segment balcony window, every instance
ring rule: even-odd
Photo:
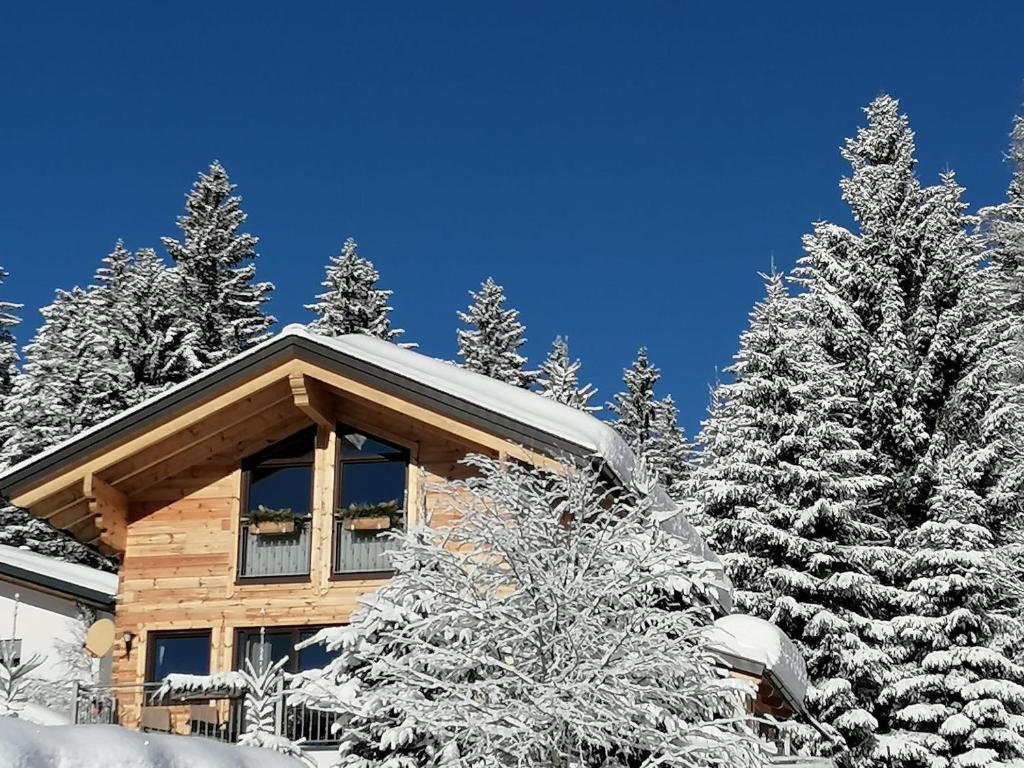
[[[406,486],[409,458],[407,450],[352,428],[341,426],[338,435],[338,469],[334,527],[333,570],[334,574],[387,571],[391,569],[384,552],[392,546],[383,534],[387,531],[403,530],[406,522]]]
[[[310,524],[312,506],[315,429],[306,429],[243,461],[242,514],[240,524],[239,576],[244,578],[309,577],[311,531]]]
[[[154,632],[149,634],[145,682],[160,682],[173,673],[182,674],[209,675],[210,663],[211,631],[207,630],[200,631]]]
[[[261,630],[254,628],[240,629],[238,633],[236,668],[243,668],[245,658],[249,659],[255,670],[261,671],[280,659],[288,657],[289,661],[285,664],[285,671],[293,673],[323,668],[329,661],[331,657],[323,646],[318,644],[296,652],[295,645],[313,636],[321,628],[317,627],[292,627],[286,628],[277,627],[265,629],[261,638]]]

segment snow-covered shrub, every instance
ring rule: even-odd
[[[338,655],[326,668],[295,677],[293,700],[338,713],[341,765],[351,768],[454,766],[655,766],[761,766],[760,746],[743,725],[739,701],[748,688],[717,674],[705,634],[711,610],[699,601],[705,589],[703,563],[695,562],[684,544],[655,525],[644,492],[609,490],[595,470],[564,467],[557,471],[530,468],[475,455],[466,460],[478,474],[444,487],[457,522],[446,528],[417,527],[393,537],[395,578],[365,601],[347,627],[324,630],[308,642],[323,642]]]

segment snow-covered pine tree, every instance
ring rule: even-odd
[[[860,447],[861,437],[855,422],[854,382],[825,354],[819,329],[809,320],[824,315],[813,295],[792,299],[780,274],[766,276],[766,297],[755,306],[733,365],[727,369],[734,381],[719,384],[714,397],[715,407],[701,434],[703,453],[691,485],[710,544],[721,556],[733,581],[738,609],[776,622],[797,643],[806,659],[813,686],[807,699],[812,713],[835,730],[846,744],[841,763],[856,764],[872,754],[877,724],[871,712],[891,664],[881,647],[885,628],[876,621],[895,614],[894,593],[882,585],[899,556],[885,545],[889,535],[867,512],[868,502],[884,481],[870,473],[872,455]],[[833,751],[831,744],[807,744],[809,748]],[[799,736],[815,741],[809,729]]]
[[[477,765],[499,768],[527,765],[588,768],[667,765],[694,768],[762,766],[757,743],[730,719],[736,714],[737,690],[715,672],[707,643],[708,611],[693,598],[708,585],[680,541],[655,525],[645,490],[611,494],[595,470],[564,467],[561,471],[531,469],[487,457],[470,457],[475,476],[445,488],[458,522],[449,528],[418,527],[395,538],[394,578],[364,602],[347,627],[322,631],[311,642],[323,642],[338,655],[323,671],[298,677],[296,698],[339,715],[341,766],[366,768]]]
[[[244,659],[243,669],[205,675],[177,674],[168,675],[153,696],[158,700],[167,696],[196,695],[216,697],[230,696],[242,699],[243,713],[242,731],[238,737],[238,745],[268,749],[293,757],[312,768],[318,764],[301,748],[301,742],[296,742],[279,732],[276,726],[276,708],[286,690],[288,674],[283,670],[289,658],[285,656],[273,662],[261,658],[255,666],[249,658]],[[261,642],[261,654],[265,643]]]
[[[1024,358],[1020,355],[1024,344],[1024,116],[1016,118],[1012,132],[1009,159],[1014,165],[1006,201],[980,211],[985,264],[981,281],[982,303],[988,310],[980,336],[981,352],[973,392],[985,390],[988,396],[983,414],[977,422],[981,432],[977,443],[988,448],[977,453],[978,460],[986,465],[990,484],[986,497],[990,509],[989,514],[1000,520],[1015,522],[1012,533],[1021,531],[1019,521],[1024,514]],[[1001,542],[1010,538],[998,525],[994,533]]]
[[[16,373],[18,357],[15,339],[11,329],[20,322],[15,313],[22,305],[0,300],[0,407],[3,399],[11,390]],[[9,274],[0,266],[0,285],[2,285]]]
[[[625,370],[623,379],[624,391],[615,394],[612,401],[605,406],[616,417],[612,423],[617,432],[622,436],[637,457],[645,457],[651,441],[656,413],[655,386],[660,379],[660,370],[649,361],[646,347],[641,347],[631,367]]]
[[[93,548],[78,541],[64,531],[55,528],[47,522],[37,517],[27,510],[12,505],[0,498],[0,544],[15,547],[22,547],[67,562],[77,563],[109,572],[116,572],[116,563]]]
[[[223,166],[215,160],[206,173],[201,173],[186,198],[186,212],[176,221],[182,233],[182,240],[166,237],[161,239],[172,259],[178,317],[174,330],[179,346],[175,369],[178,378],[186,378],[236,354],[266,337],[275,319],[265,313],[263,306],[269,299],[273,284],[255,281],[256,236],[238,231],[247,217]]]
[[[115,355],[106,308],[96,291],[76,288],[70,291],[58,290],[55,302],[41,310],[43,323],[33,340],[24,348],[25,362],[0,416],[0,465],[14,464],[123,410],[128,404],[132,388],[130,372],[122,359]]]
[[[326,277],[322,284],[326,291],[318,295],[315,303],[305,306],[318,317],[309,324],[310,329],[325,335],[334,336],[352,333],[362,333],[392,342],[404,332],[392,327],[389,316],[392,309],[388,303],[393,292],[376,287],[380,277],[372,262],[358,255],[356,242],[350,237],[344,242],[340,255],[332,257],[326,269]]]
[[[900,672],[880,694],[880,707],[887,712],[889,733],[879,741],[874,764],[888,768],[1009,766],[1024,763],[1024,668],[1012,659],[1024,634],[1017,607],[1004,589],[1008,568],[998,549],[996,539],[983,522],[990,517],[985,500],[978,492],[971,467],[961,465],[955,459],[942,462],[930,503],[932,519],[902,535],[900,543],[910,552],[900,571],[908,593],[906,614],[894,620],[891,653],[900,664]]]
[[[111,354],[125,365],[130,376],[130,388],[125,394],[126,405],[133,405],[160,391],[173,383],[174,377],[171,370],[176,353],[176,341],[171,330],[176,320],[173,298],[174,283],[169,270],[152,249],[142,249],[131,254],[119,240],[112,252],[104,260],[95,277],[97,285],[91,289],[104,316],[104,322],[110,335]]]
[[[817,285],[821,296],[828,295],[829,329],[825,344],[830,354],[862,383],[858,395],[863,407],[858,418],[877,459],[875,471],[890,478],[884,503],[897,529],[916,526],[928,517],[927,508],[939,429],[952,391],[969,368],[970,324],[963,322],[974,310],[978,244],[964,233],[972,224],[959,197],[962,191],[950,173],[937,186],[923,189],[915,176],[914,135],[896,100],[883,94],[866,107],[868,122],[846,145],[842,155],[851,163],[852,174],[840,184],[857,226],[856,232],[821,221],[805,239],[805,254],[796,273],[805,286]]]
[[[469,328],[457,330],[458,352],[464,368],[519,387],[529,387],[536,378],[536,372],[526,370],[527,359],[517,351],[527,342],[524,336],[525,329],[518,319],[518,310],[505,308],[506,299],[503,288],[489,276],[478,292],[469,291],[472,301],[467,312],[458,312],[459,320]]]
[[[579,379],[580,361],[571,359],[566,340],[559,336],[554,339],[551,351],[539,370],[537,382],[538,392],[545,397],[589,413],[600,411],[600,406],[590,406],[589,401],[598,391],[590,384],[581,385]]]
[[[652,446],[648,455],[651,465],[670,497],[677,501],[682,501],[690,496],[689,483],[696,460],[696,451],[679,422],[679,410],[670,394],[656,403],[653,424]]]

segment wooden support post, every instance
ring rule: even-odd
[[[84,489],[90,512],[95,516],[95,525],[100,532],[100,541],[115,551],[124,552],[126,547],[128,516],[128,499],[123,493],[92,473],[85,476]]]
[[[322,385],[314,379],[300,372],[291,372],[289,376],[289,381],[295,406],[304,412],[315,424],[332,430],[334,426],[333,407],[330,395]]]

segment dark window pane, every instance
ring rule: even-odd
[[[249,510],[257,509],[260,504],[271,509],[291,509],[294,513],[305,515],[311,512],[312,477],[312,466],[307,466],[271,468],[262,467],[251,470],[248,500]]]
[[[286,462],[290,463],[306,461],[312,464],[315,444],[315,430],[303,430],[302,432],[285,439],[250,457],[244,462],[247,468],[267,462]]]
[[[389,444],[356,431],[343,428],[340,435],[341,454],[343,458],[353,457],[370,458],[375,456],[388,457],[395,457],[404,454],[403,449]]]
[[[324,645],[318,643],[303,649],[298,652],[298,664],[297,671],[305,671],[313,669],[319,669],[325,667],[334,656],[327,650]],[[300,640],[304,640],[309,638],[319,630],[304,630],[299,633]]]
[[[247,631],[243,633],[245,657],[249,659],[254,667],[258,672],[285,657],[294,658],[295,654],[294,649],[295,640],[293,630],[269,630],[264,635],[262,645],[259,631]],[[261,650],[262,652],[262,667],[261,664]]]
[[[401,509],[404,505],[404,497],[407,463],[396,462],[348,463],[342,464],[340,496],[340,507],[345,508],[353,504],[373,504],[390,501],[395,501]]]
[[[152,647],[150,659],[151,667],[147,676],[148,681],[161,681],[170,673],[202,675],[209,674],[210,654],[210,634],[201,635],[157,635],[150,640]]]

